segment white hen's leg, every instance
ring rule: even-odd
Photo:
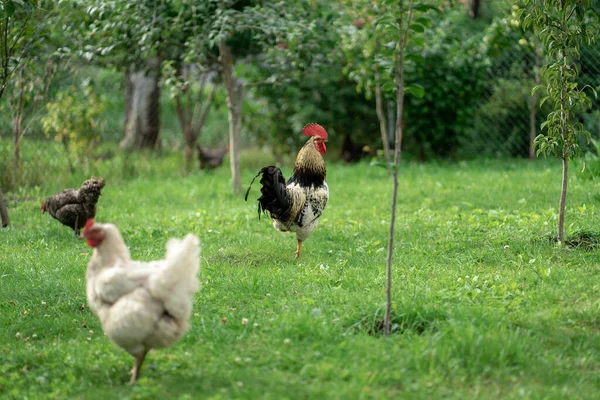
[[[132,376],[129,385],[132,385],[139,379],[141,367],[147,353],[147,351],[145,351],[140,354],[136,356],[135,357],[134,367],[133,368],[131,372]]]

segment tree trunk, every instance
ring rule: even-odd
[[[394,131],[395,123],[395,112],[396,112],[395,108],[395,104],[394,102],[390,100],[391,101],[387,101],[387,121],[388,143],[388,148],[390,144],[394,139],[395,135],[395,129]]]
[[[13,158],[13,183],[17,185],[20,181],[20,144],[22,135],[23,105],[25,80],[23,78],[23,70],[22,68],[19,75],[20,81],[19,90],[16,113],[14,114],[13,125],[13,139],[14,143]]]
[[[0,189],[0,214],[1,226],[3,227],[7,227],[11,224],[10,223],[7,207],[2,191]]]
[[[384,101],[381,89],[381,85],[379,81],[380,77],[379,72],[376,72],[375,76],[376,82],[377,80],[375,98],[376,102],[376,113],[379,121],[381,138],[384,149],[384,153],[388,174],[390,171],[390,152],[388,135],[387,130],[387,123],[385,115],[383,111],[383,103]]]
[[[125,138],[127,129],[132,108],[133,91],[134,89],[131,79],[131,75],[132,73],[131,69],[127,69],[124,73],[124,85],[125,89],[124,98],[124,130],[123,132]]]
[[[159,102],[160,96],[159,82],[160,72],[160,63],[157,59],[150,63],[148,71],[135,71],[129,72],[125,105],[127,114],[126,115],[125,136],[120,145],[122,149],[128,150],[151,149],[157,147],[160,127],[160,106]],[[127,93],[129,93],[131,97],[128,97]]]
[[[398,182],[398,173],[401,157],[401,146],[403,138],[403,126],[402,122],[403,118],[404,96],[404,55],[408,34],[408,29],[404,27],[409,27],[412,17],[413,6],[414,0],[410,0],[408,7],[408,14],[406,22],[404,19],[405,12],[404,5],[404,1],[400,0],[400,14],[398,20],[398,26],[399,34],[396,47],[395,66],[396,102],[395,131],[394,166],[392,170],[393,180],[393,189],[391,211],[391,216],[388,240],[388,249],[386,265],[386,308],[384,320],[384,333],[387,337],[391,332],[391,316],[392,300],[391,296],[392,282],[392,265],[397,204]]]
[[[185,168],[186,172],[191,171],[196,145],[204,126],[215,96],[217,86],[213,85],[210,95],[204,101],[204,91],[205,85],[209,79],[209,75],[206,74],[200,78],[200,85],[196,99],[191,93],[189,83],[190,77],[189,70],[190,66],[185,65],[181,74],[186,83],[182,90],[173,98],[179,122],[183,133],[185,144]]]
[[[219,46],[220,50],[220,55],[221,71],[226,91],[227,104],[228,110],[229,132],[230,160],[230,164],[233,183],[233,189],[234,193],[241,192],[239,154],[241,138],[241,132],[242,114],[241,109],[243,97],[243,85],[233,75],[233,60],[230,48],[222,41]]]
[[[13,155],[13,175],[14,183],[17,184],[21,180],[19,179],[20,173],[20,153],[21,131],[22,123],[21,112],[18,113],[13,122],[13,140],[14,144]]]
[[[381,87],[381,81],[380,83],[381,75],[376,65],[375,68],[375,82],[376,80],[375,94],[376,112],[380,127],[380,133],[384,150],[384,154],[388,176],[390,172],[390,164],[391,160],[390,155],[390,151],[387,120],[383,110],[384,99]],[[375,49],[375,54],[380,53],[380,44],[379,40],[376,40]]]
[[[469,0],[468,5],[469,9],[468,12],[470,17],[474,19],[478,18],[480,16],[481,0]]]
[[[197,138],[192,126],[192,120],[186,107],[183,100],[184,94],[180,93],[174,97],[174,102],[176,111],[184,137],[185,147],[185,168],[186,172],[190,172],[194,154],[194,149],[196,144]],[[187,107],[191,106],[188,103]]]
[[[558,236],[557,240],[560,244],[564,244],[564,225],[565,213],[566,201],[568,178],[568,158],[564,156],[562,158],[563,169],[562,172],[562,178],[561,193],[559,205],[558,230]]]

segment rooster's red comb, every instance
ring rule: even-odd
[[[86,222],[85,226],[84,227],[84,232],[83,230],[84,236],[94,224],[95,223],[93,218],[89,218]]]
[[[310,123],[306,125],[305,125],[303,129],[303,134],[307,136],[314,136],[318,137],[322,139],[327,139],[328,135],[325,129],[320,125],[316,123]]]

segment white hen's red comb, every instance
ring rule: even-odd
[[[86,222],[83,232],[84,234],[85,235],[94,224],[95,223],[93,218],[89,218]]]
[[[327,139],[328,135],[325,129],[320,125],[316,123],[310,123],[306,125],[305,125],[303,129],[303,134],[307,136],[314,136],[318,137],[322,139]]]

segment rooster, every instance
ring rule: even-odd
[[[48,213],[64,225],[71,227],[74,231],[74,235],[78,236],[81,228],[89,218],[94,218],[97,211],[96,205],[101,194],[101,190],[105,186],[105,182],[103,178],[93,177],[84,181],[79,189],[66,189],[54,195],[47,198],[42,204],[41,209],[43,213]]]
[[[190,233],[183,239],[172,239],[167,242],[165,260],[146,262],[135,261],[130,258],[129,252],[117,227],[111,224],[97,224],[91,218],[85,225],[82,236],[94,250],[86,271],[86,291],[88,304],[95,315],[99,318],[104,332],[114,343],[128,352],[135,358],[130,384],[134,384],[140,375],[140,370],[145,357],[149,350],[167,347],[180,338],[188,328],[194,293],[198,291],[200,284],[198,279],[200,250],[198,237]]]
[[[329,191],[326,181],[326,168],[323,156],[326,152],[327,131],[322,127],[314,122],[303,127],[303,134],[310,138],[298,153],[291,178],[286,182],[280,169],[274,166],[263,167],[254,178],[245,194],[246,202],[252,185],[256,178],[260,176],[261,195],[258,199],[258,212],[260,218],[261,212],[268,213],[273,220],[273,224],[276,230],[283,232],[295,232],[297,240],[296,258],[300,257],[302,243],[309,237],[316,227],[328,201]]]
[[[229,150],[229,145],[222,148],[209,149],[203,147],[198,144],[197,146],[198,154],[198,160],[199,168],[204,169],[214,169],[218,167],[223,163],[225,156]]]

